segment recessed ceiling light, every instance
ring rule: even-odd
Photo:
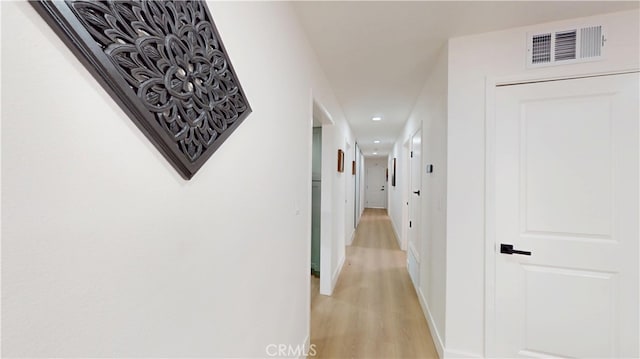
[[[374,144],[375,142],[376,144],[382,142],[379,140],[374,140]]]
[[[382,117],[378,116],[372,117],[372,120],[375,121],[381,121],[382,119]]]
[[[373,155],[377,155],[378,153],[377,152],[373,152]]]

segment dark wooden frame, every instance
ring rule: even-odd
[[[337,171],[341,173],[344,172],[344,162],[345,160],[344,151],[338,148],[337,170]]]
[[[356,161],[354,161],[356,160],[352,161],[352,175],[355,175],[356,173]]]
[[[179,173],[185,179],[190,179],[237,128],[252,111],[229,58],[226,50],[205,2],[204,8],[216,39],[219,43],[219,48],[222,52],[228,69],[236,83],[239,94],[246,105],[246,110],[239,114],[238,118],[218,135],[194,160],[190,160],[186,154],[179,148],[175,141],[157,121],[155,115],[146,108],[135,92],[129,85],[106,54],[71,8],[73,1],[50,1],[41,0],[30,2],[35,9],[39,13],[85,67],[135,124]]]

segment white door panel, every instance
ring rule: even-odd
[[[415,286],[418,287],[419,279],[419,267],[422,241],[421,236],[421,192],[422,178],[421,174],[422,160],[421,130],[419,130],[411,137],[410,150],[410,169],[411,175],[410,179],[409,216],[410,223],[409,231],[408,256],[407,256],[409,272]]]
[[[610,107],[611,103],[609,96],[547,99],[522,105],[521,140],[522,154],[521,163],[523,176],[521,186],[523,198],[522,205],[524,230],[529,233],[553,233],[577,236],[581,235],[611,237],[612,195],[612,148]]]
[[[386,192],[385,188],[386,182],[386,159],[365,159],[366,175],[366,202],[366,208],[386,208]]]
[[[638,87],[639,81],[637,73],[499,87],[496,91],[495,164],[496,302],[495,355],[505,357],[638,357],[638,182]],[[513,245],[514,249],[531,252],[531,256],[500,253],[500,243]]]

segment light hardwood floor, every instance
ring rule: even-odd
[[[398,248],[390,220],[385,209],[366,209],[357,230],[355,239],[352,245],[347,247],[345,263],[332,297],[318,295],[318,279],[312,276],[311,311],[311,344],[315,344],[316,358],[438,358],[428,327],[406,268],[406,254]]]

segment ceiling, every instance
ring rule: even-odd
[[[434,1],[412,2],[390,1],[347,1],[341,2],[325,1],[293,2],[294,8],[324,70],[358,142],[365,156],[387,156],[400,133],[425,82],[435,56],[445,44],[448,38],[546,22],[638,8],[640,2],[583,1]],[[370,119],[375,116],[382,116],[382,121],[375,122]]]

